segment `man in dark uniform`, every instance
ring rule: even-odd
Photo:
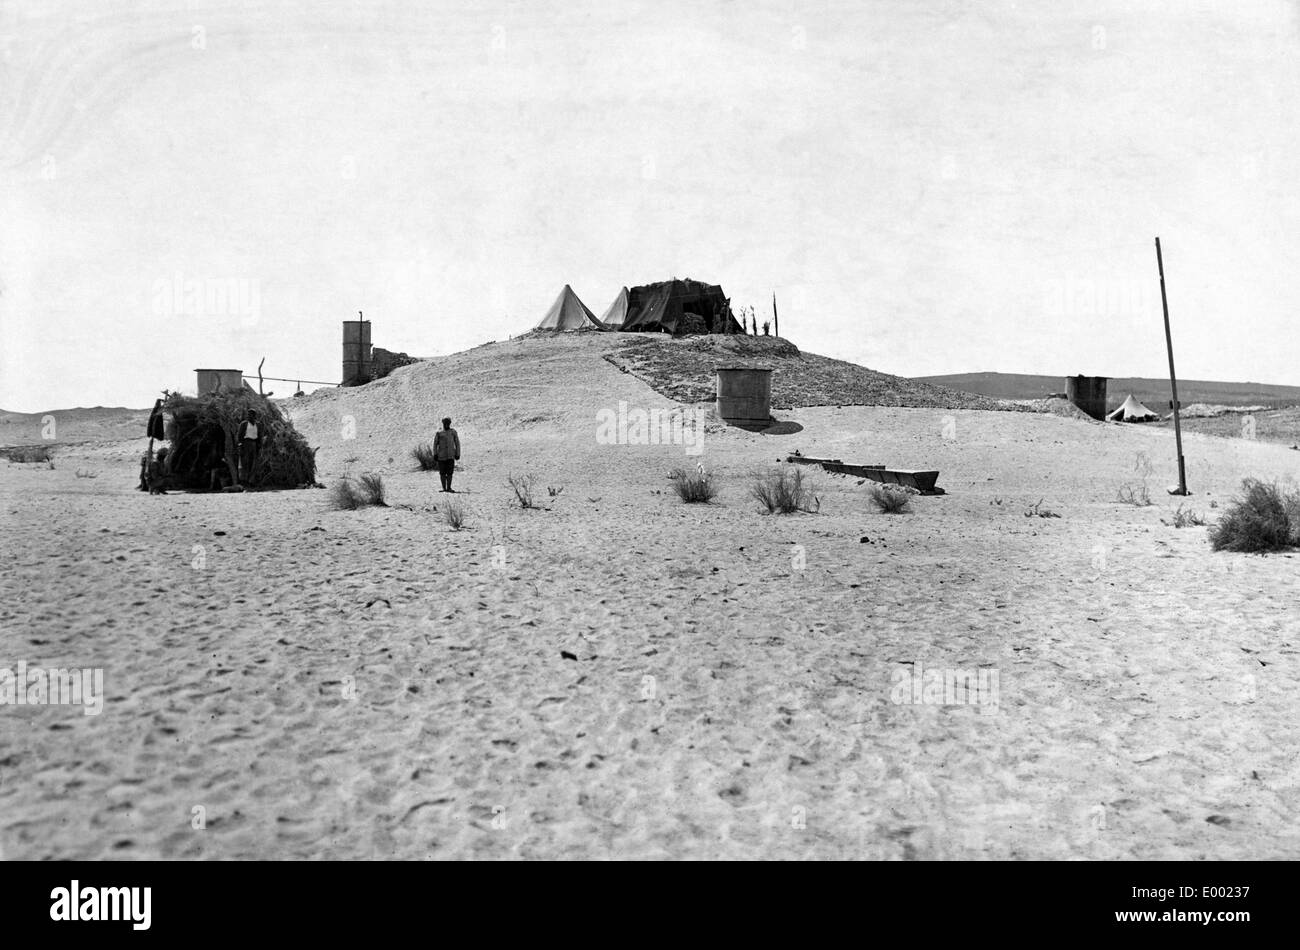
[[[436,433],[433,447],[439,470],[442,487],[441,492],[453,492],[452,483],[456,461],[460,459],[460,446],[458,434],[451,426],[451,419],[447,417],[442,419],[443,429]]]

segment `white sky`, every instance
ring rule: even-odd
[[[0,407],[24,411],[79,405],[149,405],[161,387],[193,389],[195,366],[255,368],[264,355],[267,375],[335,381],[340,376],[341,322],[364,309],[377,345],[430,357],[531,329],[567,281],[598,316],[621,287],[683,275],[709,280],[766,315],[777,291],[783,333],[803,348],[904,375],[978,371],[1162,376],[1166,371],[1152,235],[1162,235],[1180,376],[1300,384],[1293,316],[1299,296],[1300,17],[1293,2],[1014,2],[999,0],[539,2],[524,3],[0,3]],[[196,314],[192,297],[165,292],[177,281],[237,290],[217,314]]]

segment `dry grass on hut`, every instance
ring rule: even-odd
[[[236,438],[249,409],[256,409],[262,436],[250,483],[254,488],[300,488],[314,485],[316,473],[315,451],[276,404],[249,389],[223,390],[199,396],[188,396],[172,392],[164,400],[162,409],[172,417],[165,433],[172,446],[168,464],[171,483],[177,487],[207,488],[211,469],[224,461],[232,485],[236,479],[238,453]]]

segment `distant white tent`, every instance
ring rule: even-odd
[[[542,320],[536,325],[536,329],[567,331],[586,329],[604,329],[603,325],[595,317],[567,283]]]
[[[625,285],[617,297],[600,318],[600,322],[609,329],[617,329],[621,327],[627,315],[629,300],[629,290]]]
[[[1133,395],[1129,394],[1123,404],[1106,416],[1107,421],[1130,422],[1145,422],[1158,420],[1158,414],[1139,402]]]

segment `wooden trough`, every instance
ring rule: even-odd
[[[924,495],[942,494],[943,490],[936,487],[939,471],[933,470],[891,469],[882,464],[865,465],[847,464],[838,459],[827,459],[810,457],[799,455],[789,455],[786,460],[791,463],[820,465],[825,471],[856,476],[887,484],[895,484],[915,489]]]

